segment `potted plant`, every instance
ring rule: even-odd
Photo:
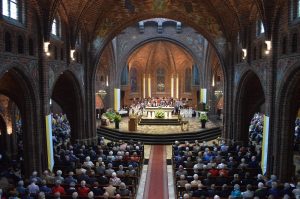
[[[116,113],[113,120],[114,120],[115,124],[115,128],[118,129],[119,129],[119,123],[120,123],[122,118],[121,117],[118,113]]]
[[[208,122],[208,118],[206,113],[201,113],[200,116],[201,128],[207,128],[205,127],[207,120]]]
[[[108,110],[105,114],[105,115],[108,119],[110,122],[114,121],[115,114],[116,113],[110,110]]]

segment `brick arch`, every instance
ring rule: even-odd
[[[276,105],[276,115],[277,115],[275,127],[277,139],[274,140],[276,145],[274,153],[275,154],[274,161],[279,164],[274,164],[274,168],[280,179],[285,180],[290,180],[294,174],[293,157],[293,142],[295,126],[295,121],[300,105],[300,63],[298,62],[287,71],[286,74],[282,80],[279,89],[278,97]]]
[[[224,76],[224,104],[227,104],[227,100],[230,95],[225,91],[229,90],[228,85],[227,79],[229,75],[226,69],[227,62],[225,60],[225,54],[219,49],[216,41],[214,37],[205,29],[196,24],[191,20],[186,19],[184,16],[178,16],[174,17],[174,15],[167,14],[163,15],[151,14],[147,14],[141,15],[135,17],[128,20],[116,27],[112,28],[110,32],[109,32],[102,38],[99,37],[100,45],[96,48],[99,48],[94,53],[91,59],[91,63],[92,67],[89,71],[91,77],[88,83],[90,85],[90,89],[94,94],[95,88],[95,82],[97,70],[100,60],[101,56],[104,51],[106,46],[112,41],[114,37],[121,33],[122,30],[131,25],[140,21],[152,18],[161,17],[180,21],[195,29],[197,31],[210,43],[212,48],[215,50],[216,54],[220,61]],[[95,97],[92,97],[91,100],[92,107],[95,107]],[[228,112],[226,106],[224,108],[224,113]],[[93,123],[92,126],[95,126],[95,120],[92,120]],[[94,39],[97,40],[97,35],[95,35]],[[93,112],[93,116],[96,114]],[[225,127],[225,130],[229,127]]]
[[[62,109],[66,114],[71,126],[71,142],[82,139],[84,136],[88,137],[88,135],[83,135],[84,127],[83,104],[83,100],[82,93],[80,88],[80,84],[75,75],[70,70],[65,71],[58,77],[53,85],[51,96],[52,99],[59,104]]]
[[[38,119],[38,108],[39,104],[38,99],[31,80],[29,75],[20,68],[23,68],[19,65],[12,66],[11,64],[3,67],[5,70],[0,71],[0,93],[8,97],[15,102],[20,112],[23,124],[22,127],[22,131],[24,132],[23,139],[27,141],[24,144],[24,151],[28,151],[28,153],[24,153],[24,173],[27,177],[31,173],[33,169],[41,171],[42,167],[47,167],[43,163],[47,162],[47,157],[41,155],[46,153],[43,148],[45,144],[43,137],[44,135],[38,133],[39,126],[41,125]]]
[[[248,139],[248,133],[249,125],[254,113],[258,112],[265,101],[265,93],[260,79],[258,75],[254,71],[249,69],[249,70],[245,71],[242,76],[239,83],[238,82],[238,87],[237,94],[235,98],[235,114],[234,121],[236,121],[236,126],[234,134],[232,137],[237,140],[242,142],[247,143]]]
[[[114,28],[108,33],[107,33],[105,37],[101,39],[101,45],[99,46],[99,50],[96,51],[94,55],[92,61],[94,68],[93,66],[92,73],[93,75],[92,82],[94,82],[96,70],[100,60],[101,55],[108,43],[124,29],[129,26],[136,22],[147,19],[152,18],[158,17],[162,17],[180,21],[195,29],[197,31],[209,42],[219,58],[224,72],[224,77],[226,77],[225,72],[226,74],[225,67],[225,58],[222,54],[220,50],[218,49],[217,44],[214,37],[210,35],[208,31],[196,24],[195,24],[190,20],[185,19],[184,17],[178,16],[175,17],[171,15],[159,16],[158,16],[154,14],[149,15],[149,14],[144,16],[142,15],[136,17],[124,22],[124,23]]]
[[[177,41],[171,38],[165,37],[156,37],[154,38],[148,39],[138,43],[135,45],[130,49],[128,51],[121,59],[121,65],[122,69],[120,70],[121,72],[117,76],[121,78],[122,72],[122,70],[127,66],[126,62],[127,64],[128,59],[132,53],[133,53],[138,49],[144,45],[152,42],[159,41],[165,41],[170,42],[174,44],[180,46],[178,47],[183,48],[193,59],[195,64],[197,59],[195,53],[185,44],[183,42]],[[201,75],[200,77],[200,83],[201,81]],[[197,66],[199,69],[198,63]],[[176,71],[176,67],[174,70]]]

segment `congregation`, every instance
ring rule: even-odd
[[[300,187],[299,176],[296,176],[294,180],[290,182],[280,182],[274,174],[269,177],[262,175],[261,166],[261,146],[250,143],[246,146],[240,145],[233,143],[226,144],[224,141],[219,144],[207,145],[206,142],[201,143],[196,140],[193,144],[188,142],[182,143],[176,142],[173,146],[173,168],[176,181],[177,197],[186,199],[195,198],[253,198],[257,199],[262,198],[300,198]]]
[[[251,120],[249,128],[249,140],[253,142],[255,142],[260,145],[263,137],[263,114],[261,113],[255,113],[252,119]]]
[[[59,146],[55,154],[55,165],[53,171],[45,170],[40,176],[36,170],[32,174],[29,179],[24,179],[23,176],[19,176],[12,172],[2,173],[0,183],[0,198],[24,198],[28,199],[33,198],[129,198],[134,198],[139,180],[140,172],[144,155],[144,147],[142,143],[132,141],[126,142],[121,141],[117,142],[106,142],[103,137],[99,137],[98,141],[95,145],[76,144],[72,145],[67,142]]]
[[[71,132],[70,124],[67,118],[66,114],[61,113],[59,114],[53,114],[52,112],[52,137],[55,148],[58,146],[63,144],[67,142],[68,143],[70,142]]]

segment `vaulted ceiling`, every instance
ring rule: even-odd
[[[270,21],[271,23],[277,8],[284,0],[38,0],[30,0],[36,3],[39,7],[40,12],[50,24],[57,10],[69,25],[70,31],[75,33],[80,29],[84,29],[86,33],[91,39],[97,36],[106,37],[112,34],[118,34],[122,29],[131,24],[140,20],[155,17],[165,17],[181,21],[193,27],[202,34],[207,37],[214,39],[221,36],[227,39],[234,38],[242,27],[250,22],[251,17],[259,15],[265,23]]]
[[[186,67],[192,68],[193,62],[192,56],[181,47],[177,45],[167,41],[155,41],[146,44],[135,50],[131,55],[128,60],[129,71],[133,67],[137,68],[142,71],[156,71],[156,69],[162,67],[168,70],[173,72],[178,71],[184,71]]]

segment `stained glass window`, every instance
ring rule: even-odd
[[[162,68],[158,68],[157,71],[157,92],[165,92],[165,70]]]

